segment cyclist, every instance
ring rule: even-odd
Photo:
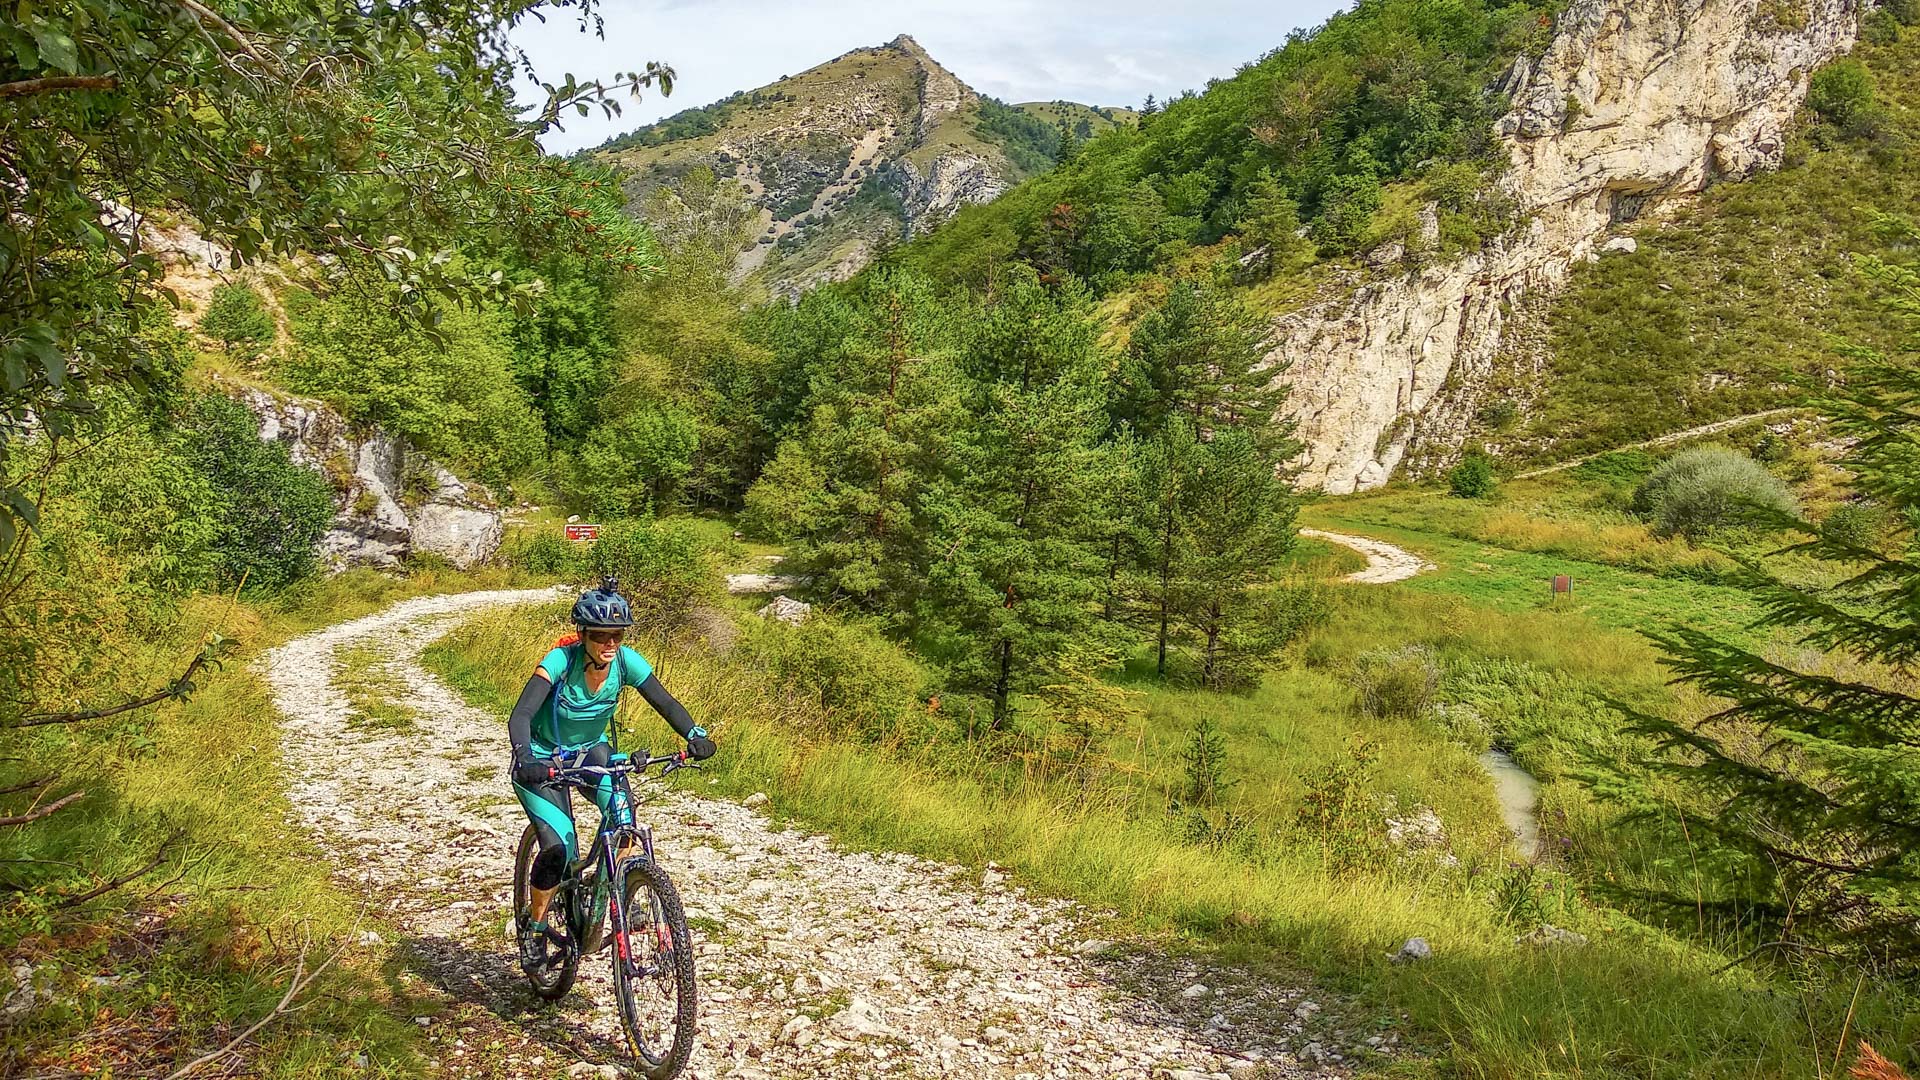
[[[609,734],[621,690],[632,685],[687,743],[689,755],[699,760],[711,756],[716,748],[705,729],[695,724],[685,708],[659,682],[646,658],[622,641],[633,620],[630,605],[617,591],[617,580],[606,577],[599,587],[581,594],[571,610],[578,637],[563,638],[537,666],[513,708],[509,721],[515,793],[536,829],[541,849],[531,868],[529,909],[515,913],[525,933],[520,934],[523,967],[534,968],[545,962],[543,939],[564,943],[564,931],[547,925],[548,908],[569,864],[577,855],[569,785],[558,781],[552,759],[564,754],[571,761],[585,750],[585,763],[604,766],[614,759]],[[603,777],[589,793],[602,813],[607,813],[615,788],[611,777]]]

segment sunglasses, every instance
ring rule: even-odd
[[[625,635],[625,630],[606,630],[604,631],[585,631],[583,635],[584,639],[595,644],[609,644],[621,642]]]

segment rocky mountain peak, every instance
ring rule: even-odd
[[[903,33],[882,46],[856,49],[785,79],[666,119],[610,141],[591,153],[625,171],[630,207],[642,217],[651,194],[702,166],[737,182],[760,212],[755,232],[736,265],[739,272],[774,293],[791,295],[820,282],[842,279],[858,271],[885,244],[930,227],[960,204],[990,200],[1015,182],[1051,165],[1058,148],[1054,132],[1060,120],[1084,121],[1096,131],[1127,120],[1130,114],[1067,103],[1009,105],[984,98],[939,63],[912,37]]]

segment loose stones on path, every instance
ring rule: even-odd
[[[690,910],[702,994],[699,1045],[687,1075],[698,1078],[927,1076],[1026,1077],[1193,1075],[1288,1077],[1342,1074],[1339,1050],[1359,1041],[1320,1014],[1321,996],[1278,976],[1167,959],[1148,944],[1091,940],[1092,915],[1071,903],[1027,897],[996,872],[986,875],[901,854],[840,852],[824,837],[778,827],[744,806],[655,790],[643,809]],[[511,850],[524,822],[507,786],[501,720],[467,706],[411,659],[467,613],[502,604],[558,601],[554,592],[501,592],[424,598],[296,640],[266,657],[263,668],[284,716],[291,802],[348,887],[369,887],[389,921],[363,948],[396,948],[408,967],[401,979],[441,1009],[424,1030],[441,1050],[435,1069],[448,1076],[601,1075],[593,1066],[620,1059],[605,954],[588,958],[572,996],[544,1006],[525,988],[506,933]],[[415,732],[348,731],[346,697],[335,684],[337,649],[366,644],[386,652],[431,725]],[[580,799],[583,834],[594,813]],[[1196,983],[1211,988],[1205,996],[1180,993]]]

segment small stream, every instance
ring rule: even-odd
[[[1532,775],[1518,765],[1506,750],[1495,748],[1480,754],[1479,761],[1492,777],[1504,821],[1515,837],[1516,846],[1524,857],[1531,860],[1537,857],[1540,846],[1540,838],[1537,811],[1538,801],[1538,783]]]

